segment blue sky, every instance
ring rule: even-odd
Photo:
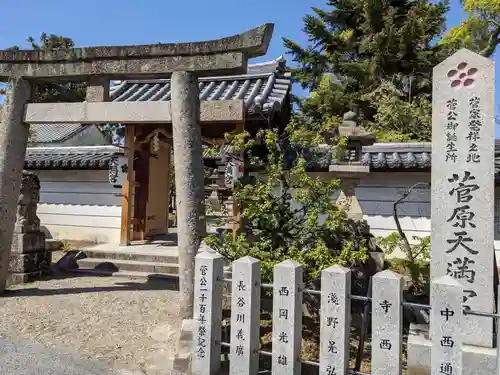
[[[205,40],[232,35],[268,22],[275,23],[274,36],[267,56],[254,61],[262,61],[272,59],[285,54],[281,38],[286,37],[305,45],[307,41],[302,29],[302,18],[313,7],[325,8],[327,0],[255,0],[249,1],[227,0],[185,0],[181,1],[169,0],[94,0],[78,1],[56,0],[3,0],[0,8],[3,16],[0,25],[0,50],[17,44],[23,47],[29,47],[25,41],[28,36],[38,37],[43,31],[73,38],[77,46],[116,45],[145,44]],[[458,24],[464,15],[461,10],[459,0],[451,0],[452,7],[448,17],[448,27]],[[497,64],[496,71],[497,104],[500,103],[500,64]],[[294,87],[295,93],[299,94],[299,87]],[[497,126],[497,137],[500,136],[500,130]],[[498,50],[495,57],[500,55]]]

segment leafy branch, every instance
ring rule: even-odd
[[[384,249],[385,253],[390,255],[397,249],[401,249],[405,255],[404,266],[408,271],[411,278],[413,290],[417,293],[422,293],[426,286],[423,282],[423,276],[428,265],[430,250],[430,236],[421,238],[416,236],[412,238],[415,243],[411,244],[408,238],[402,228],[399,218],[398,211],[398,207],[406,202],[408,198],[415,188],[420,186],[428,188],[431,184],[420,182],[415,184],[405,191],[400,198],[393,203],[393,217],[396,225],[397,231],[384,238],[384,237],[377,238],[377,242],[380,247]]]

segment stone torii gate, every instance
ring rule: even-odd
[[[181,317],[192,318],[194,265],[194,259],[205,231],[202,208],[204,184],[200,120],[208,122],[244,122],[244,105],[242,100],[230,101],[204,102],[200,104],[197,77],[246,73],[248,59],[266,54],[273,33],[273,24],[266,24],[235,36],[204,42],[131,46],[111,46],[78,48],[67,50],[41,51],[30,50],[14,51],[8,50],[0,51],[0,81],[8,82],[7,94],[0,118],[0,294],[4,291],[8,271],[9,257],[28,136],[28,125],[39,123],[70,123],[93,124],[120,123],[127,124],[162,123],[171,122],[173,138],[178,219],[179,269],[181,300]],[[172,102],[108,102],[110,80],[143,79],[171,78]],[[88,81],[87,101],[83,103],[30,103],[33,97],[35,84],[42,82],[60,82],[65,81]]]

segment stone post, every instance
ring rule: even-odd
[[[321,311],[320,316],[321,320],[320,325],[320,366],[319,375],[325,375],[332,374],[345,375],[349,374],[350,333],[351,313],[351,271],[347,268],[335,265],[321,271]]]
[[[356,195],[355,189],[359,184],[360,180],[353,178],[347,178],[341,180],[340,185],[340,193],[339,197],[336,202],[338,206],[342,208],[346,213],[348,217],[354,220],[363,220],[363,212]]]
[[[274,266],[273,297],[273,336],[272,359],[272,375],[297,375],[301,374],[301,364],[300,360],[302,331],[302,312],[303,290],[303,266],[292,260],[286,260]]]
[[[51,257],[51,251],[46,251],[45,244],[45,234],[40,231],[40,221],[37,215],[37,207],[40,197],[40,181],[36,174],[27,171],[23,171],[20,193],[18,201],[16,222],[13,235],[9,267],[10,275],[9,279],[12,284],[22,283],[32,281],[50,271]]]
[[[247,256],[239,259],[233,262],[232,283],[231,334],[230,342],[231,346],[230,369],[230,374],[235,375],[250,375],[257,374],[259,370],[260,323],[261,279],[260,260]]]
[[[500,317],[496,317],[496,333],[497,337],[496,343],[497,341],[496,354],[496,375],[500,374]],[[500,312],[500,297],[497,301],[497,314],[499,314]],[[500,285],[498,286],[497,287],[497,295],[500,296]]]
[[[171,105],[173,136],[175,175],[177,209],[180,292],[181,297],[180,308],[180,316],[185,319],[193,318],[193,296],[194,260],[205,232],[205,220],[201,220],[204,194],[204,176],[202,152],[201,127],[199,122],[200,108],[198,81],[194,72],[174,72],[171,79],[172,91]]]
[[[109,88],[110,82],[106,77],[96,76],[91,76],[88,83],[87,87],[86,96],[86,102],[104,102],[109,101]]]
[[[492,314],[494,307],[494,253],[495,131],[495,96],[494,92],[495,68],[493,61],[466,49],[461,49],[433,69],[431,204],[431,280],[447,275],[457,278],[464,288],[464,308]],[[491,317],[464,315],[464,344],[493,348],[493,321]],[[431,288],[431,304],[434,299]]]
[[[220,254],[213,252],[202,252],[195,257],[196,270],[195,274],[196,286],[194,305],[194,316],[195,320],[192,364],[191,373],[194,375],[215,375],[220,369],[221,360],[222,308],[222,284],[224,260]]]
[[[20,188],[22,172],[24,165],[29,132],[28,126],[23,123],[24,106],[30,98],[31,92],[30,84],[24,79],[20,77],[12,76],[8,83],[8,87],[2,115],[0,129],[0,205],[2,212],[2,219],[0,223],[0,295],[4,292],[7,279],[14,226],[16,215],[16,209]]]
[[[372,375],[400,375],[402,367],[403,310],[403,277],[389,269],[376,274],[373,278],[372,301]]]
[[[493,61],[466,49],[461,49],[433,69],[431,205],[431,253],[430,278],[433,283],[430,291],[431,311],[430,328],[422,325],[413,325],[408,336],[408,375],[417,375],[439,373],[497,375],[497,365],[496,351],[493,347],[493,318],[461,313],[460,309],[492,313],[494,309],[494,265],[495,119],[495,66]],[[455,293],[459,293],[458,285],[443,276],[449,276],[458,280],[462,287],[462,308]],[[462,344],[461,355],[455,349]]]
[[[431,375],[449,374],[460,375],[463,373],[471,373],[463,371],[463,359],[462,346],[464,338],[464,329],[465,322],[463,318],[463,287],[458,280],[448,275],[432,280],[431,284],[432,294],[434,298],[431,302],[431,335],[432,339],[431,362]],[[479,361],[476,365],[478,373],[487,373],[482,365]]]

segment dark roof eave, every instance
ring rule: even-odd
[[[27,148],[25,167],[29,169],[97,169],[104,170],[108,168],[109,162],[114,155],[122,153],[122,149],[112,146],[94,146],[66,147],[31,147]],[[361,164],[370,167],[371,171],[389,172],[406,171],[404,172],[431,171],[431,151],[430,144],[379,144],[363,147]],[[319,166],[326,171],[331,163],[331,154],[328,148],[317,147],[309,154],[310,162]],[[205,152],[203,157],[207,163],[211,159],[216,162],[222,158],[221,149],[216,156],[212,156]],[[496,172],[500,172],[500,150],[495,156]],[[231,153],[230,146],[225,146],[224,151],[228,157]]]

